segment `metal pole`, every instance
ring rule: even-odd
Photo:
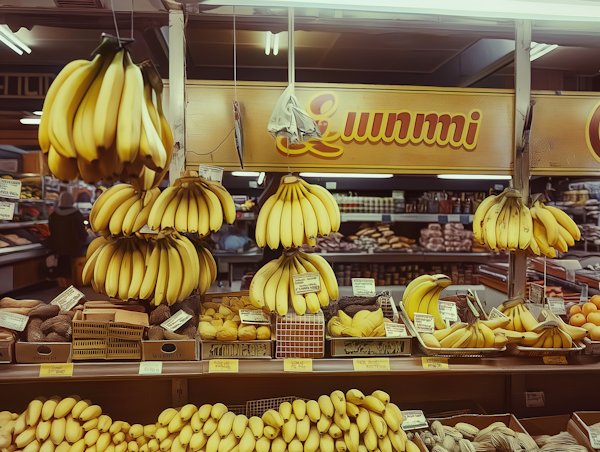
[[[170,185],[172,185],[176,179],[180,177],[182,171],[185,170],[185,141],[186,137],[185,120],[185,109],[186,103],[185,92],[186,70],[185,59],[186,61],[186,47],[184,31],[184,15],[182,10],[169,10],[169,117],[175,143],[172,160],[170,165],[169,176]]]
[[[524,133],[530,107],[531,89],[531,70],[530,57],[531,35],[531,22],[527,20],[516,20],[515,25],[515,88],[514,131],[513,160],[513,187],[519,190],[523,194],[523,203],[528,203],[529,195],[529,177],[530,165],[528,141],[528,135]],[[524,297],[526,285],[527,251],[510,252],[509,265],[509,282],[508,293],[509,297]]]
[[[288,84],[295,84],[295,59],[294,26],[294,8],[290,7],[288,10]]]

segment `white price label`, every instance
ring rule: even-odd
[[[150,361],[146,362],[141,362],[139,368],[139,375],[158,375],[162,374],[162,362],[158,361]]]
[[[85,297],[85,295],[74,287],[72,284],[71,286],[64,291],[58,296],[49,303],[52,305],[58,305],[62,311],[69,311],[76,306],[79,301]]]
[[[177,330],[189,320],[193,317],[189,314],[182,310],[180,310],[172,316],[161,324],[162,327],[172,332]]]
[[[209,181],[213,181],[217,182],[222,183],[223,175],[223,171],[224,171],[222,167],[211,166],[207,165],[199,165],[199,169],[198,172],[199,176]]]
[[[251,324],[268,325],[270,324],[270,320],[266,313],[261,310],[240,309],[238,314],[242,323],[247,324]]]
[[[337,182],[333,181],[334,182],[326,182],[326,186],[325,188],[329,190],[335,190],[337,187]]]
[[[595,449],[600,449],[600,432],[594,430],[588,427],[586,427],[588,431],[591,446]]]
[[[320,282],[321,278],[319,272],[306,272],[308,273],[296,274],[292,275],[294,290],[296,295],[303,295],[309,293],[315,293],[321,291]]]
[[[8,179],[0,179],[0,198],[17,199],[21,199],[21,185],[22,185],[20,180]]]
[[[495,318],[502,317],[503,317],[508,319],[509,317],[504,314],[494,307],[491,311],[488,317],[490,321],[491,320]]]
[[[414,322],[417,332],[422,333],[433,333],[435,330],[435,320],[433,316],[429,314],[419,313],[414,313]]]
[[[151,229],[148,224],[146,224],[141,228],[139,232],[143,234],[157,234],[160,232],[157,230]]]
[[[14,216],[16,204],[18,203],[4,202],[0,202],[0,220],[12,220]]]
[[[529,299],[534,303],[536,303],[541,304],[545,298],[545,294],[544,287],[538,284],[531,283],[530,285],[529,292]]]
[[[404,431],[427,428],[428,427],[428,423],[423,411],[419,410],[411,410],[407,411],[403,410],[402,412],[403,422],[401,427]]]
[[[7,312],[0,312],[0,326],[5,328],[20,332],[24,330],[30,317],[19,314]]]
[[[396,337],[394,338],[403,337],[408,337],[406,330],[405,324],[400,324],[388,322],[387,321],[384,325],[386,337]]]
[[[375,280],[372,278],[352,278],[352,282],[353,294],[355,296],[364,296],[368,297],[376,295],[375,284]]]
[[[527,392],[525,393],[526,397],[526,407],[530,408],[537,407],[544,407],[545,405],[545,396],[544,392]]]
[[[557,315],[566,315],[566,309],[564,300],[565,299],[552,297],[547,299],[549,308],[551,312]]]
[[[457,307],[455,302],[438,300],[438,307],[440,315],[443,320],[446,320],[451,322],[455,322],[459,320],[457,312]]]

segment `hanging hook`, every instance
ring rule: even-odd
[[[111,7],[114,23],[118,41],[119,41],[119,46],[121,41],[120,38],[117,22],[116,15],[114,8],[113,0],[111,0]]]
[[[288,83],[292,85],[295,83],[295,60],[294,37],[294,8],[290,7],[288,10]]]

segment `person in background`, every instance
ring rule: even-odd
[[[56,275],[59,280],[59,285],[66,284],[68,287],[67,280],[71,278],[71,263],[72,259],[83,255],[84,246],[87,236],[83,216],[79,210],[73,206],[73,198],[71,194],[65,191],[60,194],[57,205],[49,218],[50,239],[51,253],[57,255],[58,261],[58,266]]]

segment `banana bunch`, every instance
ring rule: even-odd
[[[508,324],[508,320],[500,317],[489,320],[483,320],[477,319],[474,323],[470,324],[463,322],[457,322],[450,326],[443,329],[436,330],[433,334],[426,333],[420,335],[426,346],[433,348],[504,348],[509,341],[504,334],[500,334],[498,329]]]
[[[201,236],[206,236],[212,231],[218,231],[221,227],[224,219],[228,224],[232,224],[236,217],[235,205],[230,194],[220,183],[206,180],[193,172],[186,172],[189,176],[180,178],[171,186],[165,189],[157,199],[149,213],[148,224],[150,228],[157,230],[172,228],[180,232],[197,233]]]
[[[474,214],[473,225],[474,238],[482,245],[487,245],[493,250],[507,250],[514,251],[519,249],[526,250],[530,245],[533,232],[532,216],[529,209],[523,202],[519,191],[508,187],[500,194],[496,196],[490,196],[481,203]]]
[[[359,311],[352,317],[340,310],[337,316],[332,317],[328,323],[327,328],[328,333],[333,337],[385,337],[386,335],[384,323],[392,321],[385,318],[381,309],[374,311],[363,310]]]
[[[146,241],[135,237],[121,238],[102,244],[91,254],[84,267],[82,277],[84,284],[91,284],[95,291],[121,300],[136,299],[152,300],[153,305],[164,303],[171,305],[188,297],[197,286],[201,293],[205,293],[216,278],[216,265],[210,253],[202,249],[198,253],[192,243],[185,237],[175,233],[168,236],[160,236],[156,240]]]
[[[530,250],[537,255],[543,254],[552,258],[556,257],[556,251],[567,252],[569,246],[573,246],[576,240],[581,240],[581,233],[576,223],[563,211],[553,206],[547,206],[539,199],[541,195],[536,195],[531,210],[531,215],[533,219],[533,236],[535,240],[531,240]]]
[[[404,308],[409,316],[410,320],[414,321],[414,313],[420,313],[429,314],[434,317],[436,329],[442,329],[446,328],[446,324],[439,314],[438,303],[439,296],[443,289],[447,287],[451,284],[450,278],[442,274],[435,275],[422,275],[411,281],[404,292],[402,300]]]
[[[249,295],[251,303],[258,308],[263,308],[270,312],[275,311],[282,316],[286,315],[290,304],[298,315],[304,315],[307,310],[312,313],[318,312],[322,306],[328,306],[330,300],[337,300],[339,296],[339,291],[336,277],[331,266],[319,255],[306,253],[296,250],[288,257],[285,252],[277,259],[271,261],[264,266],[254,275],[249,288]],[[309,272],[317,272],[320,276],[320,291],[296,295],[293,282],[295,274],[302,274]]]
[[[522,299],[516,299],[512,300],[509,300],[503,303],[499,306],[498,310],[508,317],[509,321],[506,326],[501,327],[505,329],[518,332],[525,332],[532,331],[538,324],[538,322],[529,310],[524,304]]]
[[[98,233],[129,236],[137,232],[147,224],[150,212],[160,193],[159,188],[154,188],[147,191],[140,191],[135,189],[133,185],[125,184],[119,184],[113,186],[100,196],[94,204],[90,214],[90,224],[93,230]]]
[[[259,247],[263,247],[267,245],[272,249],[277,249],[280,243],[286,248],[299,247],[306,243],[315,247],[317,235],[327,236],[330,232],[339,230],[341,218],[339,208],[336,201],[326,189],[318,185],[312,185],[295,176],[284,176],[281,181],[277,192],[268,199],[260,210],[256,225],[256,241]]]
[[[92,60],[76,60],[65,66],[52,83],[45,98],[38,137],[41,148],[48,156],[48,164],[52,173],[60,180],[82,179],[88,183],[94,184],[102,180],[109,182],[131,179],[137,190],[148,190],[158,185],[168,170],[173,150],[173,136],[162,109],[162,81],[150,63],[134,64],[128,51],[118,47],[114,41],[105,39]]]
[[[0,428],[0,450],[19,450],[30,452],[84,452],[91,449],[101,452],[138,452],[148,443],[144,435],[144,427],[139,424],[133,425],[120,421],[114,421],[108,416],[102,413],[102,407],[93,404],[88,400],[81,400],[79,396],[73,396],[62,399],[58,395],[48,399],[41,397],[32,400],[24,412]]]

